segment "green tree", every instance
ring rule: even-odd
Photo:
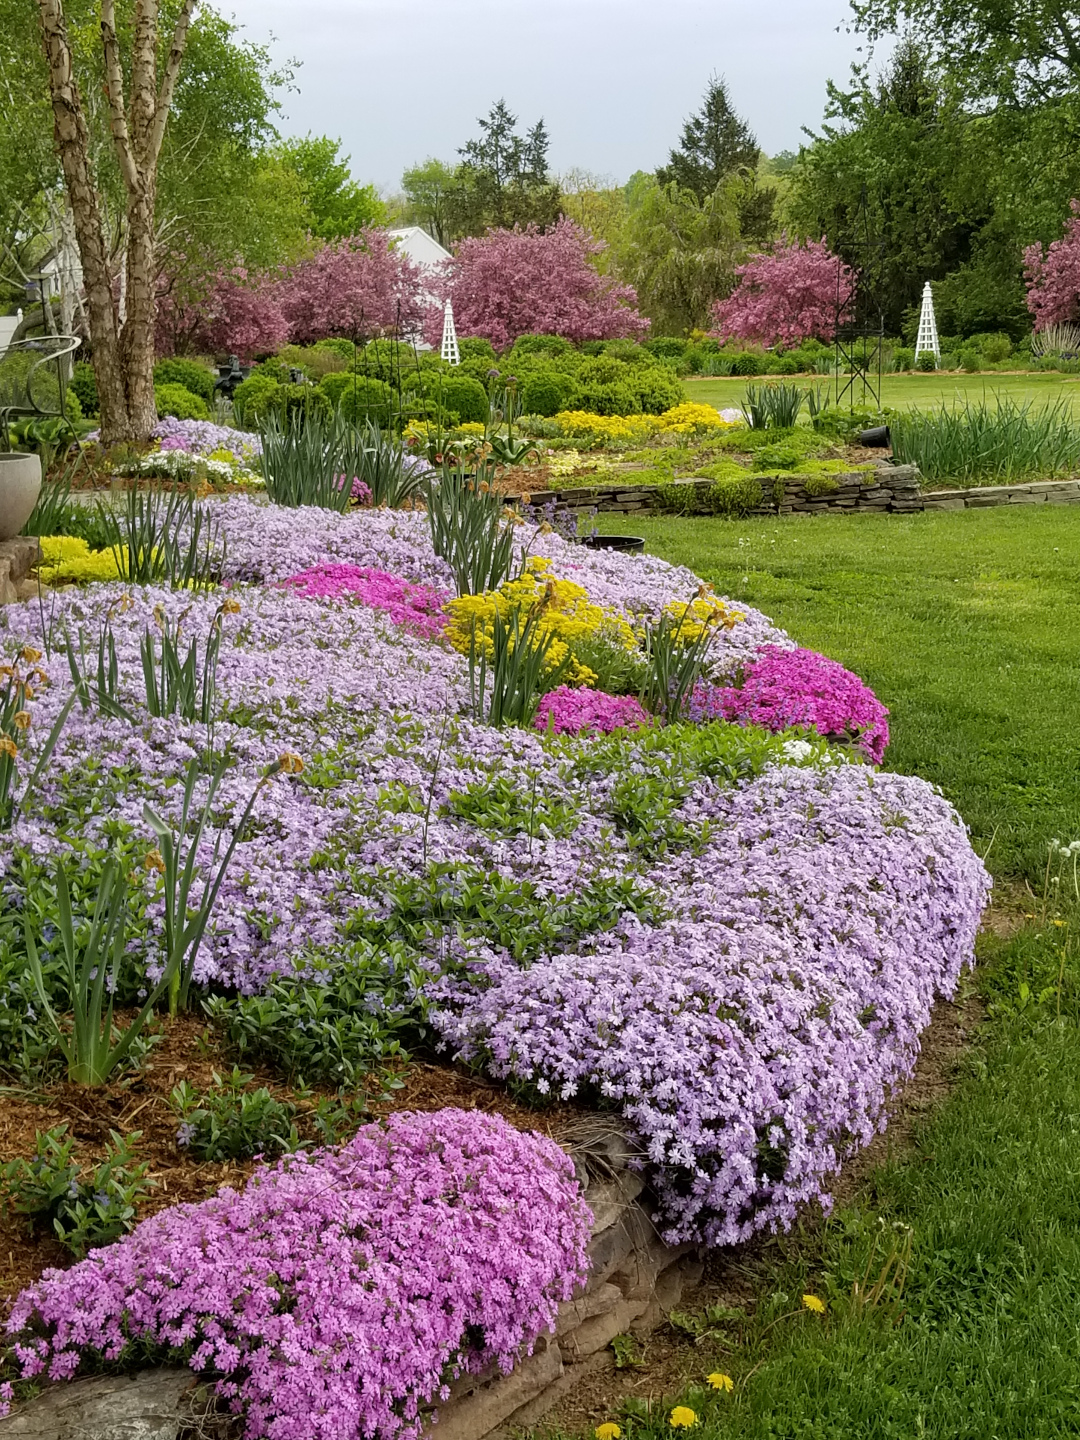
[[[458,184],[455,168],[434,158],[429,158],[405,171],[402,178],[402,188],[405,202],[403,218],[426,229],[441,244],[448,248],[453,238],[450,229],[450,214],[453,202],[451,197]]]
[[[348,157],[340,154],[341,142],[327,137],[313,137],[309,134],[306,138],[287,140],[277,147],[277,157],[285,169],[295,173],[309,214],[311,233],[327,241],[353,236],[369,225],[380,223],[385,217],[385,209],[372,185],[360,186],[352,179]]]
[[[639,308],[651,319],[654,334],[681,335],[696,327],[707,327],[712,303],[732,289],[735,267],[746,255],[740,228],[739,209],[744,183],[737,175],[724,180],[701,202],[694,191],[660,183],[653,176],[633,176],[627,187],[629,214],[615,249],[619,274],[637,290]]]
[[[908,25],[944,72],[969,97],[1025,104],[1039,103],[1075,92],[1080,78],[1080,7],[1061,0],[851,0],[855,27],[875,39]]]
[[[452,236],[477,235],[490,227],[510,227],[534,223],[545,226],[554,222],[559,212],[559,189],[547,173],[548,136],[542,119],[522,136],[517,133],[518,120],[500,99],[479,123],[481,134],[459,150],[462,160],[455,172],[455,183],[448,193],[448,225]]]
[[[725,79],[713,74],[708,83],[701,109],[685,121],[679,146],[670,151],[669,163],[656,171],[658,181],[663,187],[673,184],[693,192],[700,203],[713,193],[722,180],[741,169],[752,171],[757,167],[760,151],[756,138],[747,123],[732,108]]]

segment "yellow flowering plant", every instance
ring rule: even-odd
[[[669,1424],[674,1429],[695,1427],[698,1422],[698,1417],[695,1411],[689,1407],[680,1405],[673,1408],[669,1416]]]
[[[733,422],[724,419],[715,407],[703,403],[693,402],[684,402],[668,410],[656,419],[656,429],[661,433],[672,433],[689,434],[714,430],[731,428]]]
[[[86,583],[121,579],[127,551],[122,548],[119,556],[114,550],[91,551],[86,541],[79,537],[68,536],[42,537],[40,541],[43,558],[38,568],[42,580],[48,583]]]
[[[595,686],[597,673],[575,657],[575,644],[601,636],[633,653],[639,646],[633,631],[622,616],[590,601],[586,589],[571,581],[558,578],[551,574],[551,560],[535,556],[528,558],[524,572],[518,579],[504,583],[498,590],[478,595],[462,595],[445,606],[450,622],[446,634],[451,644],[462,653],[469,654],[474,632],[490,659],[493,646],[494,618],[497,614],[506,624],[535,612],[539,618],[533,632],[538,644],[552,637],[545,656],[545,672],[551,673],[567,663],[565,679],[569,685]]]
[[[554,418],[561,435],[571,438],[587,439],[594,443],[607,441],[613,443],[647,439],[655,433],[658,427],[657,417],[648,415],[606,416],[584,411],[561,411]]]

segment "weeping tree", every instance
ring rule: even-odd
[[[135,0],[126,65],[117,30],[115,0],[99,0],[105,102],[112,145],[123,186],[124,218],[120,281],[116,286],[104,215],[103,189],[61,0],[38,0],[46,57],[55,137],[80,255],[100,407],[102,441],[106,444],[147,438],[156,421],[153,376],[157,270],[155,259],[155,207],[159,158],[197,0],[181,0],[166,52],[159,57],[159,0]]]

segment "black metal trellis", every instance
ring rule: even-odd
[[[847,259],[854,276],[853,283],[845,281],[843,265],[838,263],[834,323],[835,369],[835,402],[838,407],[846,400],[852,410],[858,402],[880,408],[883,364],[884,314],[878,294],[884,255],[884,241],[875,238],[871,229],[866,184],[862,188],[859,207],[851,233],[838,241],[837,250]]]

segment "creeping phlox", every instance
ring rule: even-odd
[[[496,591],[453,599],[445,607],[450,618],[446,634],[452,645],[463,653],[469,653],[475,635],[491,653],[495,614],[511,624],[515,617],[522,626],[531,612],[541,617],[536,640],[541,644],[548,635],[553,637],[546,656],[546,669],[553,672],[569,661],[564,678],[572,685],[594,685],[597,674],[575,656],[575,643],[600,635],[630,651],[637,650],[637,638],[623,615],[593,603],[583,585],[554,576],[549,558],[533,555],[526,563],[525,573],[517,580],[507,582]]]
[[[449,1380],[494,1363],[506,1372],[554,1320],[558,1306],[585,1277],[591,1222],[568,1156],[550,1139],[519,1133],[499,1116],[449,1109],[430,1114],[401,1113],[364,1128],[341,1150],[295,1155],[257,1172],[242,1193],[225,1187],[210,1200],[166,1209],[66,1271],[53,1269],[19,1296],[7,1326],[22,1377],[71,1378],[84,1356],[116,1361],[147,1347],[217,1376],[217,1393],[246,1418],[245,1434],[283,1440],[406,1440],[419,1435],[429,1422],[423,1406],[449,1396]]]

